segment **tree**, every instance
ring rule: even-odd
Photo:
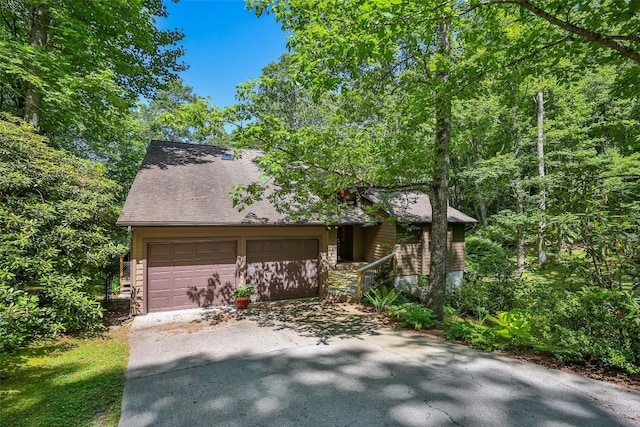
[[[317,2],[312,5],[302,0],[256,0],[249,3],[258,14],[273,13],[291,33],[295,79],[320,96],[328,90],[343,97],[345,92],[372,86],[395,101],[393,112],[380,123],[393,141],[377,148],[360,140],[350,140],[362,151],[371,150],[361,159],[385,166],[385,171],[371,167],[371,163],[357,162],[346,169],[339,167],[339,163],[325,164],[312,154],[311,138],[295,140],[304,149],[290,150],[284,135],[269,141],[290,154],[286,156],[269,151],[263,163],[284,182],[291,169],[282,162],[321,165],[324,175],[341,176],[332,182],[347,186],[410,186],[427,190],[434,201],[433,253],[438,261],[447,250],[440,218],[446,218],[448,187],[449,130],[452,101],[471,97],[480,80],[517,64],[522,65],[534,57],[540,63],[552,65],[558,55],[589,51],[596,57],[620,65],[625,72],[626,82],[636,85],[637,68],[624,61],[635,61],[637,17],[628,13],[627,2],[603,1],[584,6],[583,2],[548,2],[542,7],[525,0],[450,2],[402,2],[398,0],[349,2]],[[440,295],[445,287],[444,266],[434,261],[431,277],[434,309],[441,315]],[[351,125],[370,131],[369,123],[361,121]],[[386,149],[395,149],[392,155],[380,153]],[[392,177],[391,172],[399,170],[400,174]],[[421,162],[422,173],[416,162]]]
[[[544,130],[544,97],[542,89],[538,89],[535,96],[537,111],[537,144],[538,166],[538,176],[541,182],[539,209],[541,218],[539,222],[538,233],[538,260],[539,264],[544,264],[547,260],[545,245],[545,229],[546,225],[545,221],[546,201],[546,192],[544,179],[545,175],[544,150],[544,143],[545,139]]]
[[[112,238],[119,209],[116,203],[117,184],[105,177],[105,168],[101,165],[77,158],[63,151],[50,148],[43,137],[37,135],[32,126],[4,114],[0,118],[0,227],[3,231],[0,235],[0,292],[6,299],[0,312],[0,350],[6,345],[19,344],[40,335],[47,335],[65,331],[89,330],[101,327],[101,306],[87,294],[101,276],[104,265],[123,251],[123,246],[115,244]],[[23,336],[13,336],[13,328]],[[18,327],[25,322],[29,324],[28,328]]]
[[[627,58],[640,65],[640,38],[637,33],[640,20],[640,3],[636,1],[627,1],[605,0],[585,2],[577,0],[568,1],[564,0],[547,1],[543,4],[536,4],[529,0],[471,0],[469,5],[474,8],[507,5],[515,5],[523,12],[528,12],[569,34],[580,42],[589,43],[615,51],[620,57]]]
[[[310,11],[303,2],[276,2],[272,8],[280,19],[294,31],[294,61],[302,81],[318,96],[334,91],[333,96],[343,99],[350,97],[366,98],[366,90],[372,90],[380,99],[370,111],[369,117],[346,118],[349,128],[360,131],[345,138],[335,138],[329,148],[341,153],[340,157],[352,160],[343,170],[331,155],[314,160],[315,165],[322,165],[324,183],[342,184],[342,188],[416,188],[429,192],[433,208],[432,237],[431,304],[441,318],[446,277],[446,246],[449,166],[448,161],[451,138],[451,107],[457,82],[451,80],[452,73],[465,73],[461,67],[452,68],[455,63],[452,52],[459,56],[462,41],[453,34],[461,19],[450,5],[431,11],[426,5],[393,3],[377,5],[372,3],[335,5],[329,1]],[[296,161],[308,166],[308,154],[317,140],[328,135],[324,128],[324,136],[296,140],[299,145],[306,146]],[[340,187],[326,188],[319,200],[326,200],[332,191],[334,195]],[[334,26],[350,29],[335,34]],[[292,152],[285,144],[279,143],[280,150]],[[376,146],[382,134],[387,140]],[[337,176],[334,180],[327,179],[327,175]],[[264,5],[257,4],[259,14]],[[329,166],[326,157],[334,159]]]
[[[624,281],[634,283],[638,268],[635,236],[640,235],[637,219],[637,200],[631,195],[638,184],[638,110],[640,106],[638,97],[619,97],[615,91],[616,67],[599,66],[596,70],[582,69],[569,80],[537,77],[519,78],[513,73],[486,82],[476,100],[465,100],[456,113],[452,167],[455,172],[453,182],[461,206],[473,207],[481,200],[486,206],[488,227],[476,231],[517,250],[518,258],[522,259],[524,241],[533,242],[538,236],[540,188],[546,189],[546,231],[545,244],[550,251],[556,250],[556,262],[561,262],[566,271],[582,275],[586,282],[609,288],[620,286]],[[537,153],[538,131],[535,96],[540,86],[545,87],[545,179],[543,184],[537,177],[539,164]]]
[[[161,0],[96,0],[91,2],[36,0],[13,0],[0,3],[0,94],[2,110],[25,119],[50,138],[50,142],[65,148],[82,148],[113,139],[118,133],[119,125],[139,96],[149,97],[183,66],[177,62],[183,50],[174,46],[183,37],[179,32],[158,30],[155,18],[166,16],[166,9]]]
[[[167,87],[160,90],[147,104],[143,103],[138,106],[138,112],[137,116],[145,129],[147,140],[155,139],[179,142],[198,143],[213,143],[223,138],[226,134],[222,126],[223,120],[221,111],[210,104],[207,98],[201,97],[193,93],[193,88],[184,84],[180,78],[174,78],[168,83]]]

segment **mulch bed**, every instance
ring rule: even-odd
[[[130,300],[123,298],[113,298],[107,302],[103,303],[104,309],[103,315],[105,327],[110,328],[120,327],[125,325],[132,321],[133,318],[130,314]]]

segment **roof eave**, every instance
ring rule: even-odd
[[[297,226],[306,225],[321,226],[326,225],[322,222],[209,222],[187,221],[182,222],[170,221],[118,221],[115,225],[122,227],[168,227],[191,226]]]

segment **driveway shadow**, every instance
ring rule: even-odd
[[[307,427],[318,426],[535,426],[548,425],[622,427],[638,425],[640,394],[585,378],[431,339],[405,331],[393,331],[370,315],[358,312],[355,306],[315,301],[255,304],[252,309],[238,313],[229,310],[227,320],[222,311],[210,310],[199,316],[205,327],[194,332],[164,334],[154,330],[135,336],[123,400],[121,426],[250,426],[270,425]],[[224,325],[214,326],[222,318]]]
[[[237,318],[255,321],[259,326],[272,328],[275,330],[290,329],[303,336],[318,338],[318,344],[327,345],[330,338],[344,339],[375,335],[379,334],[379,330],[384,327],[383,323],[368,315],[357,311],[354,306],[324,301],[308,301],[304,302],[297,301],[285,303],[272,303],[255,305],[249,310],[238,312]]]
[[[255,426],[266,425],[289,426],[442,426],[539,426],[546,425],[623,427],[635,425],[634,417],[616,413],[602,398],[615,399],[620,396],[607,396],[608,388],[592,390],[606,393],[599,397],[593,396],[561,377],[545,384],[530,381],[525,375],[517,375],[513,370],[493,364],[491,358],[478,353],[476,358],[449,363],[452,356],[445,351],[433,355],[431,362],[385,354],[366,346],[315,346],[261,354],[237,354],[224,360],[215,360],[202,355],[194,367],[192,359],[179,361],[178,366],[185,364],[189,367],[127,381],[120,426],[211,426]],[[519,369],[526,368],[527,364],[515,363]]]

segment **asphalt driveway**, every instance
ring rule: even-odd
[[[305,303],[279,307],[263,307],[237,319],[225,320],[226,314],[215,310],[138,317],[133,322],[129,339],[131,349],[119,426],[441,426],[625,426],[640,425],[640,393],[579,376],[477,351],[461,346],[429,339],[411,332],[391,330],[351,306]]]

